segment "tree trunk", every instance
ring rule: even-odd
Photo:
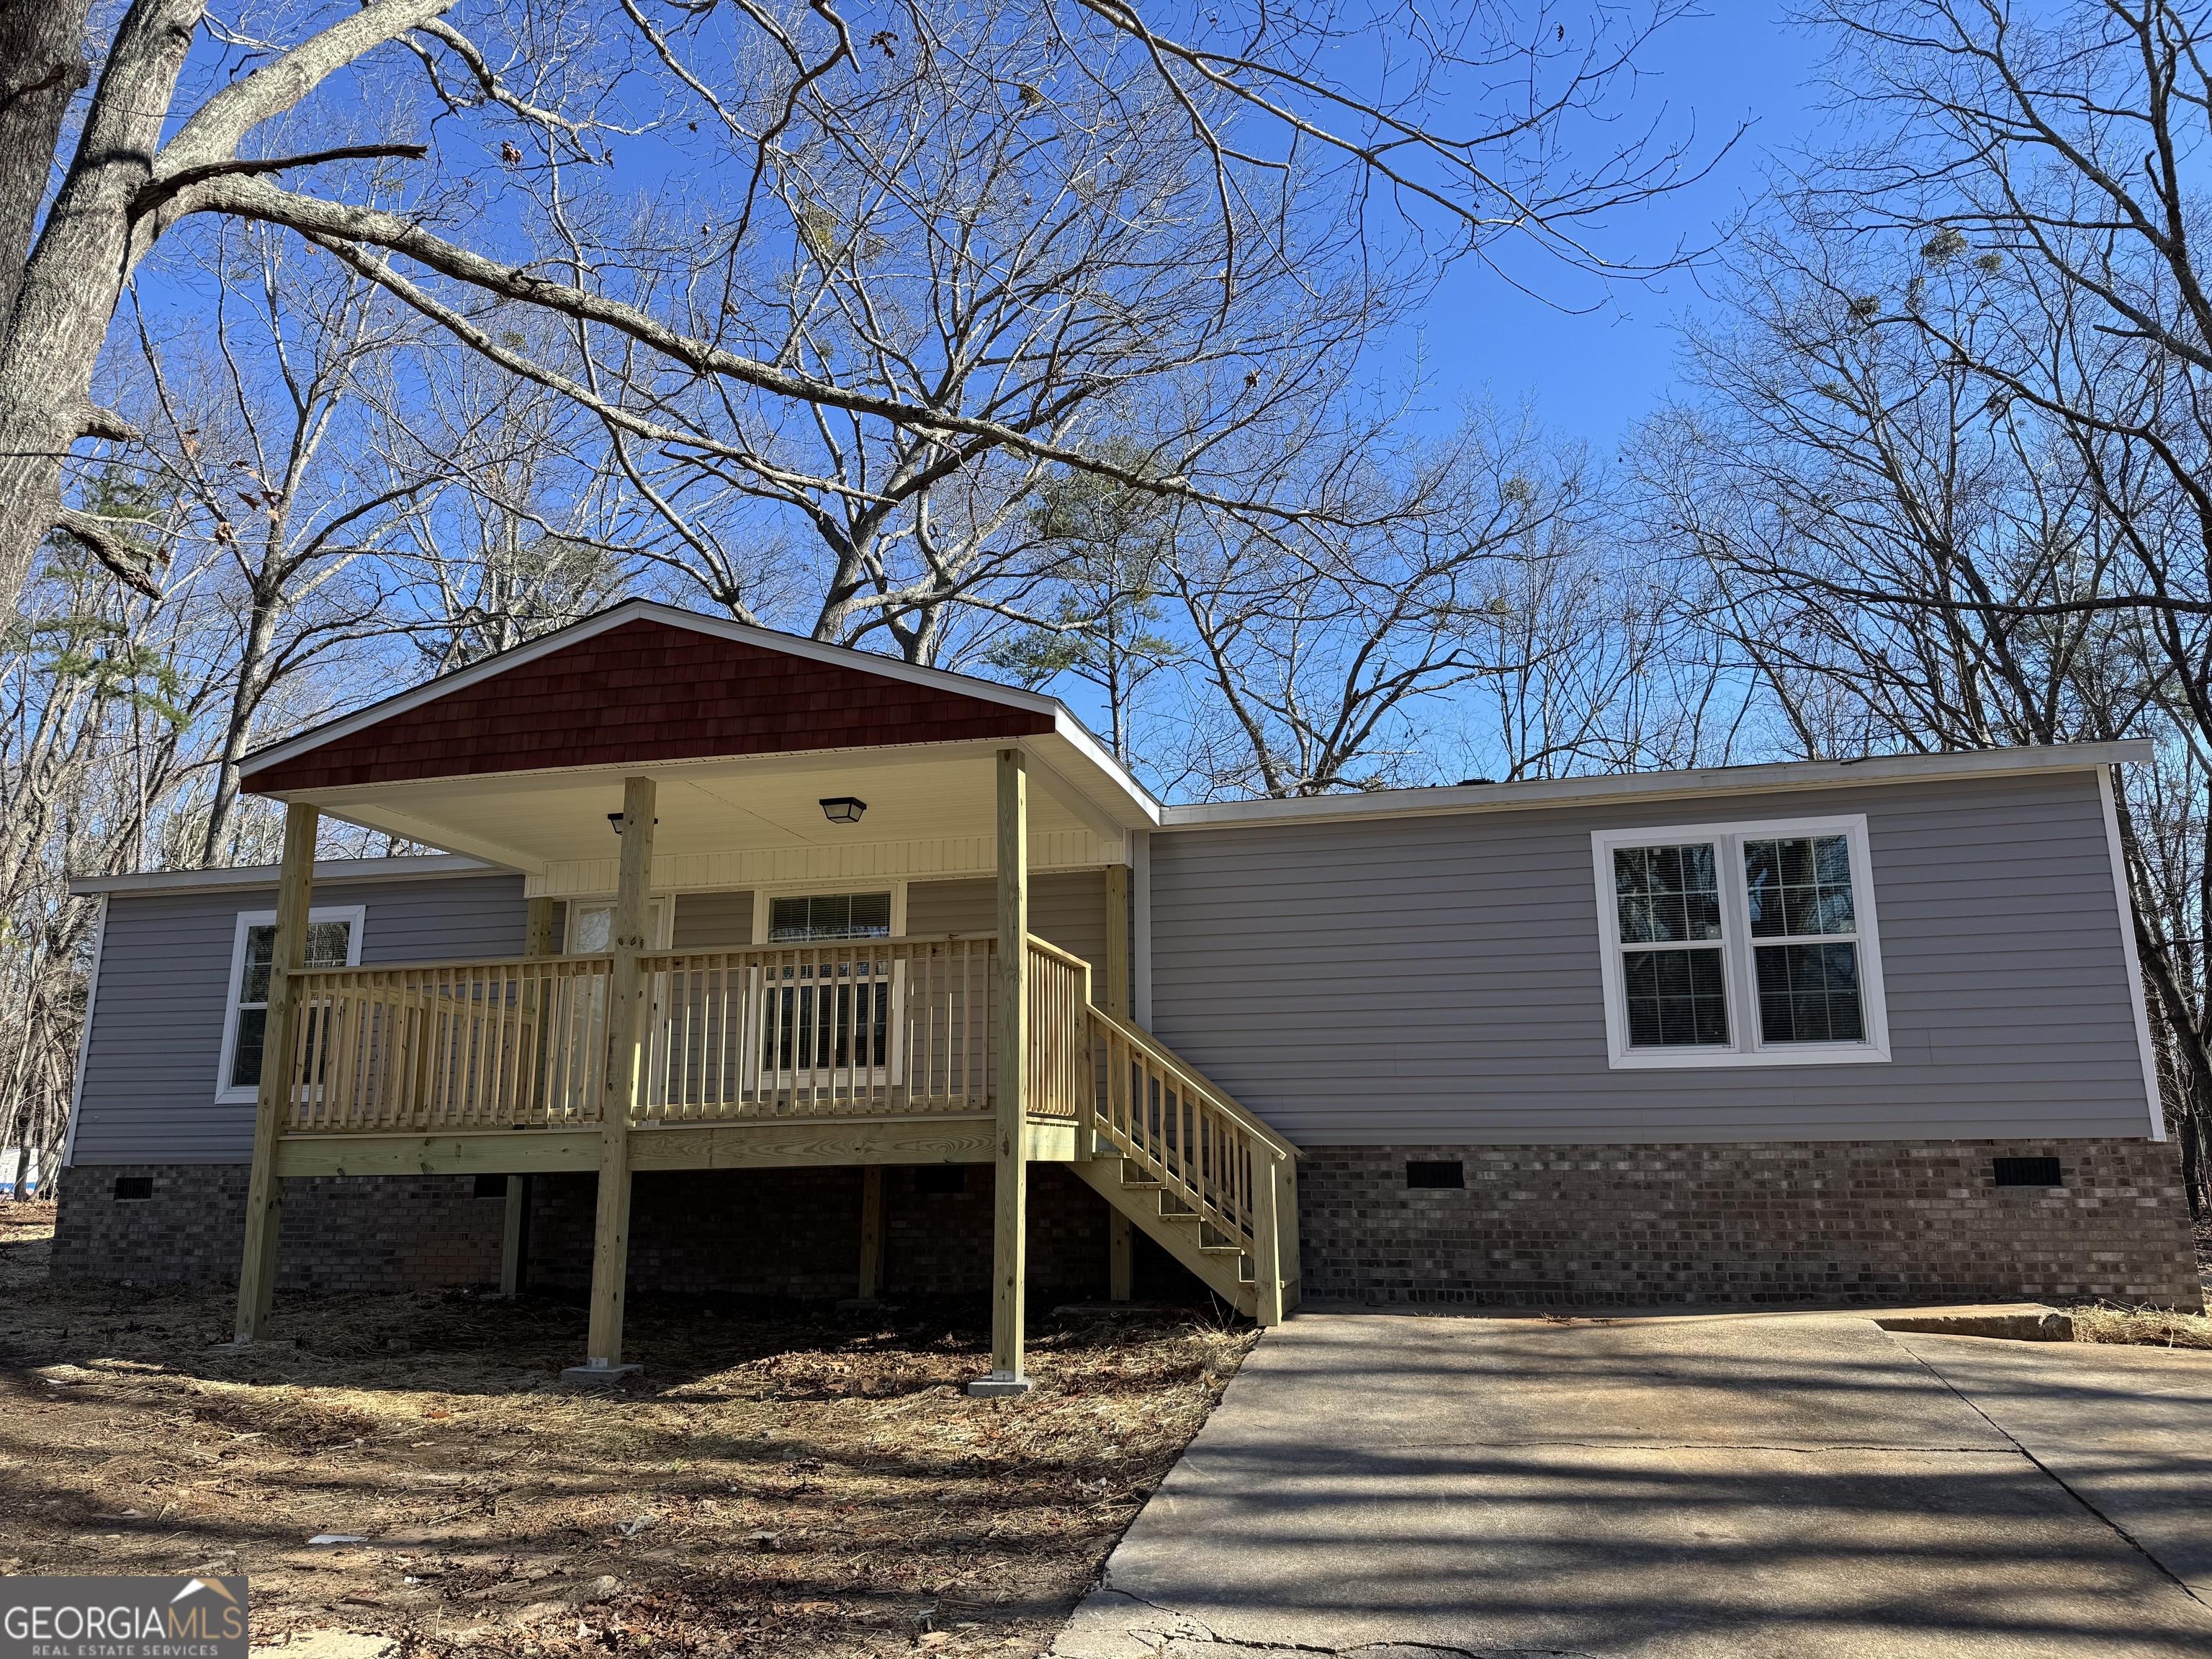
[[[8,317],[13,309],[70,100],[89,78],[82,52],[90,0],[0,0],[0,318]]]
[[[275,602],[257,598],[242,644],[200,861],[202,868],[234,862],[235,848],[225,850],[222,843],[235,811],[240,788],[240,763],[247,749],[253,715],[264,692],[265,665],[275,629]]]
[[[179,74],[204,9],[201,0],[137,0],[118,29],[77,149],[28,262],[9,269],[21,272],[0,345],[0,594],[11,605],[27,579],[39,544],[61,518],[64,460],[85,428],[92,376],[123,287],[143,246],[134,248],[131,204],[153,173],[155,152]],[[36,171],[42,186],[53,155],[51,141],[43,155],[0,151],[0,167]],[[84,12],[79,7],[70,27],[82,31]]]

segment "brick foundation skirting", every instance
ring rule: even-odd
[[[1299,1169],[1304,1288],[1309,1300],[1542,1305],[2036,1300],[2201,1304],[2187,1206],[2173,1148],[2144,1141],[1990,1141],[1632,1146],[1308,1147]],[[635,1177],[629,1281],[634,1291],[849,1297],[856,1275],[862,1172],[850,1168],[645,1173]],[[497,1280],[504,1203],[475,1197],[471,1176],[390,1176],[288,1180],[280,1251],[280,1288],[322,1292],[490,1284]],[[236,1275],[247,1170],[234,1164],[74,1169],[64,1183],[56,1240],[56,1271],[141,1283],[227,1280]],[[886,1170],[884,1288],[890,1293],[981,1293],[990,1285],[992,1206],[988,1167],[969,1167],[964,1192],[924,1192],[912,1167]],[[1038,1295],[1093,1295],[1104,1290],[1109,1216],[1104,1202],[1066,1170],[1037,1164],[1031,1175],[1030,1283]],[[528,1239],[532,1284],[581,1290],[589,1281],[595,1181],[574,1174],[535,1177]],[[1140,1236],[1138,1295],[1181,1297],[1196,1284]],[[1996,1187],[1995,1157],[2057,1157],[2063,1188]],[[1407,1189],[1406,1165],[1415,1159],[1460,1164],[1465,1189]],[[150,1179],[150,1199],[117,1199],[116,1177]]]
[[[279,1289],[320,1292],[375,1291],[483,1283],[499,1279],[504,1202],[475,1198],[472,1176],[313,1176],[285,1180],[279,1242]],[[235,1280],[242,1247],[248,1167],[241,1164],[79,1166],[64,1177],[56,1228],[53,1271],[142,1285]],[[118,1181],[149,1180],[151,1194],[143,1200],[117,1197]]]
[[[634,1177],[629,1276],[631,1291],[842,1298],[855,1292],[863,1174],[855,1167],[638,1174]],[[504,1199],[476,1199],[473,1176],[406,1176],[287,1179],[279,1251],[279,1289],[320,1293],[497,1284],[504,1218]],[[70,1172],[58,1209],[55,1271],[141,1284],[234,1280],[242,1243],[247,1167],[241,1165],[84,1166]],[[989,1291],[993,1261],[991,1170],[968,1167],[962,1192],[922,1192],[914,1168],[886,1169],[884,1285],[888,1293],[981,1293]],[[1066,1170],[1039,1164],[1030,1172],[1029,1274],[1037,1296],[1092,1296],[1107,1288],[1109,1212],[1103,1200]],[[527,1236],[529,1283],[545,1289],[589,1286],[597,1181],[589,1174],[535,1176]],[[1139,1295],[1178,1297],[1196,1291],[1196,1281],[1141,1238],[1136,1262]],[[149,1199],[117,1198],[118,1178],[150,1180]]]
[[[2196,1308],[2202,1303],[2187,1202],[2175,1147],[2147,1140],[2027,1142],[1976,1140],[1556,1146],[1308,1146],[1299,1165],[1304,1285],[1308,1299],[1513,1305],[2113,1300]],[[1997,1188],[1993,1158],[2056,1156],[2063,1188]],[[1465,1189],[1408,1188],[1407,1164],[1418,1159],[1461,1163]]]

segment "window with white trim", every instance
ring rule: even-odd
[[[275,946],[276,913],[270,911],[240,913],[236,919],[217,1100],[235,1103],[254,1100],[258,1091]],[[310,968],[357,966],[365,907],[315,908],[311,911],[305,961]]]
[[[1592,836],[1600,903],[1609,1051],[1615,1068],[1886,1060],[1889,1055],[1863,816],[1598,832]]]

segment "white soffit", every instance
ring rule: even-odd
[[[845,849],[892,844],[932,846],[995,835],[995,743],[981,742],[659,763],[623,768],[500,774],[293,792],[332,817],[553,878],[560,890],[596,890],[596,880],[554,876],[556,870],[611,859],[617,842],[607,815],[620,809],[625,774],[653,776],[657,786],[655,862],[777,854],[796,872],[850,866]],[[1127,818],[1139,816],[1125,797],[1118,815],[1066,775],[1096,778],[1082,755],[1047,737],[1026,740],[1034,755],[1029,793],[1032,836],[1042,844],[1079,831],[1097,848],[1086,863],[1126,858]],[[854,794],[868,804],[859,825],[830,823],[818,804],[823,797]],[[682,885],[743,885],[736,875]],[[896,873],[879,867],[852,873]]]

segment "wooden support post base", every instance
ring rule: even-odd
[[[561,1373],[562,1382],[574,1386],[598,1387],[619,1387],[629,1376],[642,1372],[643,1366],[636,1363],[611,1364],[598,1359],[583,1365],[567,1368]]]
[[[965,1389],[969,1396],[981,1398],[1015,1397],[1029,1392],[1032,1386],[1030,1380],[1023,1376],[994,1371],[986,1376],[971,1382]]]

